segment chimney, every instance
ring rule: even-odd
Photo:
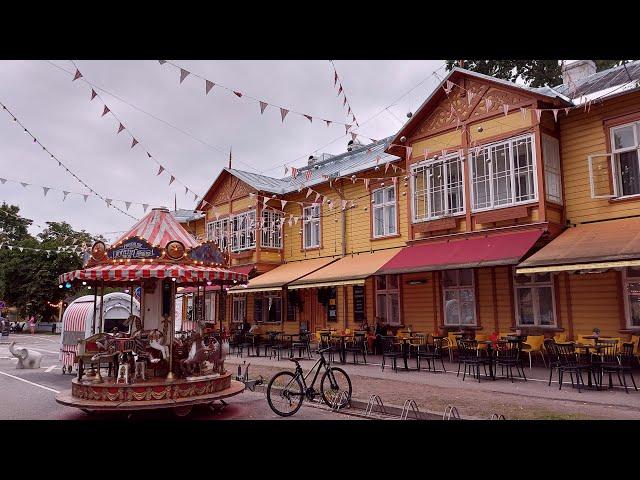
[[[587,77],[596,73],[596,63],[592,60],[578,60],[570,61],[566,60],[562,66],[562,72],[563,84],[567,86],[570,91],[574,90],[577,83]]]
[[[355,149],[362,146],[363,145],[360,141],[356,139],[357,140],[350,140],[347,145],[347,151],[350,152]]]
[[[316,163],[317,159],[312,155],[310,155],[308,159],[308,166],[312,166]]]

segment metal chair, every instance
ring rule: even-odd
[[[632,382],[636,391],[638,390],[632,372],[632,367],[634,359],[633,352],[634,347],[632,343],[623,343],[620,352],[618,352],[615,344],[607,345],[601,348],[598,354],[599,360],[599,365],[600,385],[602,385],[602,381],[604,374],[608,374],[608,385],[609,389],[613,388],[612,381],[612,374],[616,373],[621,386],[624,386],[626,393],[629,393],[626,378],[627,372],[631,377]]]
[[[366,358],[366,334],[363,332],[355,332],[353,339],[346,347],[346,352],[353,352],[353,363],[357,365],[357,356],[362,355],[365,364],[367,363]]]
[[[303,352],[307,354],[307,358],[312,359],[311,346],[310,347],[311,339],[311,334],[307,332],[301,332],[299,337],[297,341],[292,341],[290,347],[290,356],[294,356],[293,354],[295,350],[298,350],[299,357],[302,357]]]
[[[582,372],[587,371],[590,375],[592,367],[590,364],[579,363],[575,349],[575,345],[572,343],[555,343],[555,346],[558,357],[559,391],[561,390],[563,382],[563,374],[568,371],[571,379],[572,387],[574,387],[577,383],[578,391],[581,392],[581,386],[585,386],[582,376]],[[575,385],[573,378],[574,373],[576,376],[576,380]]]
[[[382,348],[382,372],[386,364],[386,359],[389,358],[392,360],[392,367],[397,374],[397,360],[399,357],[402,358],[403,354],[402,350],[396,342],[396,337],[390,336],[381,336]]]
[[[419,345],[415,352],[417,369],[421,369],[421,360],[426,358],[428,366],[428,371],[431,371],[431,367],[433,363],[433,372],[437,372],[436,365],[436,361],[440,360],[443,372],[446,373],[446,369],[443,360],[443,343],[445,339],[440,338],[434,339],[432,343],[428,343],[428,335],[426,341],[422,344]]]
[[[507,372],[507,379],[510,378],[513,384],[514,379],[512,370],[515,365],[518,375],[520,376],[526,381],[526,376],[525,376],[521,358],[520,359],[521,346],[520,342],[507,340],[498,342],[495,353],[495,362],[496,368],[500,365],[502,374],[504,375],[505,367]]]
[[[486,376],[487,375],[486,366],[492,361],[490,357],[485,354],[483,350],[478,350],[478,342],[475,340],[466,340],[458,339],[458,348],[460,364],[464,365],[463,381],[465,380],[467,371],[480,381],[480,367],[482,365]],[[458,377],[459,375],[459,368],[458,370]]]

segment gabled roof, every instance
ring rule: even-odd
[[[154,208],[140,220],[127,232],[113,243],[116,244],[129,238],[134,236],[145,240],[150,244],[164,249],[168,242],[176,240],[182,242],[186,249],[195,248],[198,244],[194,238],[185,230],[169,212],[167,208]]]
[[[173,217],[180,223],[183,223],[200,219],[204,217],[203,213],[195,211],[191,209],[178,209],[170,212]]]
[[[447,80],[452,80],[453,77],[467,76],[475,78],[513,89],[519,90],[525,93],[550,102],[560,103],[564,106],[569,106],[573,105],[570,99],[563,94],[550,87],[531,87],[506,80],[497,78],[458,67],[454,67],[442,80],[438,86],[433,90],[429,96],[412,116],[392,139],[391,144],[399,144],[399,138],[404,135],[414,127],[424,120],[430,111],[432,106],[441,99],[446,96],[443,87]]]
[[[601,71],[579,80],[570,86],[563,84],[554,87],[554,90],[565,95],[573,97],[574,101],[585,95],[590,95],[627,84],[636,82],[640,80],[640,61],[636,61]],[[620,92],[623,88],[617,88],[610,93],[614,94]],[[605,98],[600,93],[597,98]]]
[[[309,187],[327,182],[326,175],[330,178],[350,175],[373,168],[377,165],[376,157],[380,157],[379,161],[381,165],[387,162],[395,162],[401,158],[387,153],[385,151],[392,137],[388,137],[366,145],[357,145],[350,151],[318,161],[314,164],[298,168],[298,173],[295,179],[290,175],[282,178],[275,178],[251,172],[225,167],[213,183],[204,198],[215,188],[216,184],[224,173],[234,176],[256,190],[276,194],[284,194],[296,191],[303,185]],[[307,181],[306,176],[307,171],[311,171],[311,178]]]

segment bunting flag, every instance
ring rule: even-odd
[[[281,117],[281,121],[284,122],[284,120],[289,111],[289,110],[282,108],[280,108]]]
[[[149,206],[148,204],[144,204],[141,206],[143,206],[143,210],[146,214],[146,211]]]
[[[113,200],[109,198],[108,197],[105,201],[108,206],[111,206],[111,204]]]
[[[74,77],[72,81],[74,81],[82,77],[83,76],[79,70],[77,68]]]
[[[308,181],[310,181],[312,177],[313,172],[311,171],[313,170],[307,170],[305,173],[305,179]]]
[[[44,192],[44,193],[45,198],[47,194],[50,189],[49,187],[42,187]]]
[[[338,96],[342,93],[343,89],[342,85],[340,84],[338,92]]]
[[[540,122],[542,113],[542,110],[540,109],[534,109],[538,122]]]
[[[353,132],[351,132],[351,136],[353,141],[355,142],[356,138],[357,138],[357,134]]]
[[[343,100],[343,106],[345,106],[347,102],[346,95]]]
[[[568,117],[569,111],[572,109],[569,107],[564,109],[566,117],[567,115]]]
[[[175,181],[175,178],[172,174],[170,177],[169,185],[170,185],[174,182],[172,181]]]
[[[428,156],[429,150],[430,149],[426,148],[424,150],[424,160],[426,161]]]
[[[158,60],[160,65],[162,65],[166,63],[166,60]]]
[[[281,200],[281,209],[284,211],[286,204],[287,204],[287,200]]]
[[[376,166],[378,165],[381,159],[380,155],[377,155],[376,158]]]
[[[139,143],[137,140],[138,139],[133,138],[132,141],[132,143],[131,148],[135,147],[135,145]]]
[[[315,202],[318,203],[319,198],[320,200],[321,195],[318,193],[316,193]]]
[[[163,166],[159,166],[159,169],[157,175],[159,175],[164,171],[164,167]]]
[[[505,103],[505,104],[502,105],[505,117],[508,115],[509,109],[509,105]]]
[[[369,178],[365,178],[364,181],[364,185],[366,190],[369,191],[370,184],[370,180]]]
[[[450,80],[448,80],[446,81],[446,85],[447,86],[443,87],[445,92],[447,96],[449,95],[454,85]]]
[[[345,210],[347,204],[347,200],[341,200],[341,206],[342,210]]]
[[[294,167],[291,167],[291,174],[292,178],[296,178],[298,173],[298,169]]]
[[[527,109],[523,107],[520,107],[520,111],[522,115],[523,120],[526,120],[526,117]]]
[[[237,91],[233,91],[233,93],[238,97],[240,98],[244,95],[241,92]]]
[[[326,123],[327,127],[329,127],[332,122],[329,120],[324,120]]]
[[[352,126],[353,125],[346,124],[345,127],[345,136],[349,131],[349,130]]]
[[[411,160],[412,156],[412,152],[413,148],[412,146],[408,146],[406,149],[407,156],[407,160]]]
[[[70,192],[67,191],[63,191],[63,201],[65,201]]]
[[[125,206],[128,211],[131,205],[131,202],[125,202]]]
[[[86,204],[86,202],[89,196],[88,194],[83,194],[84,200]]]
[[[334,86],[336,86],[337,85],[338,77],[337,71],[334,68]]]
[[[493,102],[491,99],[487,98],[485,100],[485,108],[487,112],[489,112],[493,104]]]
[[[182,83],[186,77],[190,74],[190,72],[182,68],[180,68],[180,83]]]
[[[557,109],[553,109],[552,112],[553,110],[554,119],[557,124],[558,113],[560,111]]]
[[[261,114],[263,114],[268,105],[268,103],[261,101],[259,101],[261,112]]]
[[[209,81],[211,80],[206,80],[205,83],[205,94],[208,95],[208,94],[215,84],[216,83]]]
[[[109,114],[110,109],[105,105],[104,104],[104,109],[102,115],[103,116],[107,114],[108,112]]]
[[[306,194],[306,198],[307,198],[312,194],[313,190],[310,188],[309,187]]]
[[[468,106],[471,106],[472,101],[474,96],[475,96],[475,93],[471,91],[467,91],[467,96]]]
[[[7,179],[4,178],[0,178],[0,183],[4,184],[6,183]]]
[[[302,115],[307,118],[312,124],[313,121],[313,117],[309,115],[305,114]]]
[[[194,201],[197,201],[198,199],[198,195],[194,193]]]
[[[97,95],[97,94],[94,89],[91,89],[91,97],[90,101],[94,99]]]
[[[189,191],[188,187],[185,186],[185,196],[187,195]]]
[[[390,165],[389,161],[388,160],[385,164],[385,172],[386,174],[388,170]]]
[[[119,123],[118,131],[117,132],[118,134],[124,130],[125,128],[123,124],[121,123]]]
[[[288,166],[285,165],[284,174],[284,176],[286,176],[288,172]]]

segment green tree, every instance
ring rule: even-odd
[[[554,86],[561,84],[562,80],[561,68],[559,60],[446,60],[447,71],[457,66],[461,66],[466,69],[505,80],[514,81],[519,78],[531,87]],[[597,71],[603,70],[629,62],[628,60],[595,60]]]
[[[49,306],[49,303],[55,304],[67,297],[71,292],[65,288],[59,288],[58,278],[62,273],[81,268],[83,264],[80,252],[85,247],[90,247],[93,242],[92,236],[85,231],[77,232],[66,222],[47,222],[47,226],[36,238],[28,233],[27,228],[32,222],[19,216],[19,207],[3,204],[0,210],[10,211],[11,214],[0,215],[0,243],[5,243],[5,248],[0,249],[0,298],[18,309],[18,314],[23,317],[32,315],[47,322],[56,313],[56,309]],[[53,250],[56,252],[34,251],[27,248]]]

